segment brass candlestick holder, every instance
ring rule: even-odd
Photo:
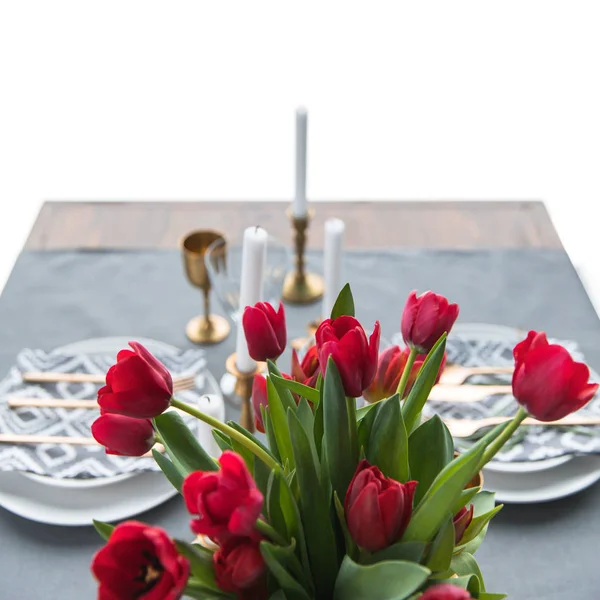
[[[236,353],[234,352],[226,359],[226,369],[228,373],[235,377],[236,381],[235,383],[234,392],[241,400],[241,406],[240,425],[253,434],[255,430],[252,406],[250,401],[252,392],[253,380],[255,375],[261,373],[265,367],[264,363],[258,363],[255,369],[250,372],[242,372],[237,368],[236,361]]]
[[[192,342],[200,344],[214,344],[222,341],[229,335],[230,325],[224,317],[210,313],[210,296],[211,284],[205,264],[205,254],[208,247],[215,241],[224,237],[221,233],[209,230],[198,230],[191,233],[182,238],[180,244],[183,256],[186,275],[191,284],[201,289],[203,293],[204,305],[203,315],[192,318],[186,326],[186,334]]]
[[[324,292],[324,283],[322,277],[313,273],[307,272],[305,268],[305,252],[308,226],[314,215],[314,211],[312,209],[308,211],[307,216],[303,217],[295,217],[288,208],[287,214],[290,218],[294,230],[295,260],[295,270],[287,275],[284,281],[282,298],[285,301],[292,304],[305,304],[313,302],[322,297]]]

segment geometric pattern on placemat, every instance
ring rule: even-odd
[[[567,455],[600,454],[600,427],[561,427],[527,426],[519,429],[493,460],[501,462],[532,462]],[[486,366],[514,366],[513,349],[517,343],[525,338],[525,332],[517,330],[511,331],[486,332],[486,337],[476,332],[476,326],[468,326],[458,332],[452,331],[448,337],[446,347],[448,363],[463,365],[467,367]],[[423,411],[425,418],[438,414],[442,418],[462,419],[479,419],[490,416],[512,416],[519,407],[511,394],[490,396],[481,401],[466,403],[435,402],[428,400]],[[511,375],[486,375],[471,376],[468,383],[486,385],[494,384],[511,385]],[[576,361],[585,362],[583,355],[575,342],[549,339],[549,343],[557,343],[566,347]],[[598,394],[577,414],[600,417],[600,394]],[[474,440],[455,439],[456,450],[466,450]],[[392,344],[404,346],[401,333],[396,333],[392,338]],[[599,382],[598,374],[591,370],[591,381]]]
[[[21,373],[27,371],[49,371],[63,373],[89,373],[104,374],[115,361],[114,355],[61,354],[34,349],[23,349],[16,358],[15,364],[0,384],[0,433],[31,434],[62,436],[91,437],[90,426],[100,413],[96,409],[63,409],[32,407],[8,408],[7,397],[20,397],[80,399],[94,399],[99,385],[88,383],[61,383],[45,384],[23,382]],[[24,471],[59,478],[79,478],[84,479],[113,476],[125,473],[160,470],[154,461],[146,458],[126,457],[106,454],[101,446],[78,446],[63,444],[15,445],[0,444],[0,471]],[[204,350],[194,349],[168,354],[154,353],[173,375],[198,375],[207,367]],[[198,399],[198,394],[191,389],[177,394],[181,399],[193,402]],[[186,414],[183,418],[192,424],[195,420]]]

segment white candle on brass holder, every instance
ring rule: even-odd
[[[256,362],[250,357],[242,325],[242,315],[246,306],[252,306],[263,299],[263,275],[265,267],[268,234],[262,227],[249,227],[244,232],[243,241],[239,306],[240,310],[236,344],[236,368],[243,373],[253,372],[256,368]]]
[[[324,293],[322,309],[322,316],[324,319],[329,318],[330,314],[341,288],[341,272],[343,248],[343,239],[345,228],[345,224],[341,219],[333,218],[325,221],[324,248]]]
[[[298,108],[296,112],[296,134],[295,177],[295,194],[292,209],[293,216],[296,218],[305,218],[307,214],[306,182],[307,168],[307,112],[305,108]]]

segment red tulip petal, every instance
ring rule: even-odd
[[[389,487],[379,495],[379,502],[382,519],[387,541],[387,546],[393,543],[398,539],[398,535],[403,523],[403,518],[404,496],[399,485],[394,485]]]
[[[529,351],[542,346],[548,346],[548,341],[544,332],[539,333],[532,330],[528,332],[528,333],[526,338],[515,346],[513,350],[513,355],[516,362],[522,362]]]
[[[280,350],[282,352],[285,350],[287,342],[287,336],[286,323],[285,312],[283,303],[280,303],[278,310],[274,318],[274,327]]]
[[[157,371],[153,368],[144,360],[138,356],[134,355],[116,364],[111,374],[111,380],[110,384],[113,391],[118,392],[133,390],[160,390],[162,394],[172,396],[172,388],[169,388],[164,380]]]
[[[262,311],[254,307],[247,307],[243,314],[242,323],[249,353],[252,358],[257,361],[263,361],[277,358],[280,354],[278,341],[273,328],[266,314]]]
[[[370,337],[366,358],[366,362],[362,379],[362,386],[364,390],[371,382],[375,376],[377,370],[380,339],[380,325],[379,321],[376,321],[373,332]]]
[[[231,451],[224,451],[218,460],[222,468],[222,474],[223,478],[229,478],[234,480],[247,489],[253,488],[255,487],[255,483],[250,474],[243,459],[236,453]]]
[[[347,517],[348,525],[350,533],[358,545],[372,552],[385,548],[389,544],[386,537],[379,504],[379,496],[377,487],[373,484],[369,484],[364,487],[351,507]]]
[[[427,292],[419,298],[418,309],[412,331],[412,343],[416,346],[424,346],[432,334],[432,332],[437,330],[440,316],[440,301],[434,292]]]
[[[417,294],[415,289],[409,295],[402,313],[401,326],[401,330],[405,343],[410,344],[411,342],[414,323],[418,308],[417,305]]]
[[[136,418],[152,418],[159,415],[167,409],[170,404],[170,399],[163,395],[153,395],[147,392],[138,393],[131,391],[125,391],[117,393],[104,394],[98,398],[98,403],[104,411]]]
[[[155,439],[154,431],[150,420],[131,418],[116,414],[105,414],[96,419],[91,427],[93,437],[102,445],[106,446],[108,453],[129,456],[140,456],[144,454],[154,445]]]
[[[228,526],[228,530],[235,535],[250,535],[254,529],[257,520],[261,513],[263,504],[263,497],[261,492],[256,488],[249,491],[244,503],[238,505],[231,515]]]
[[[147,362],[149,366],[156,370],[165,383],[166,386],[172,395],[173,385],[172,376],[166,367],[140,343],[133,341],[135,342],[129,342],[129,344],[141,358]]]
[[[322,346],[319,357],[319,362],[325,370],[330,356],[332,358],[339,372],[344,388],[346,395],[350,397],[359,397],[362,392],[362,379],[360,369],[358,369],[352,353],[348,351],[337,342],[328,342]]]

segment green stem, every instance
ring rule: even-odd
[[[172,406],[179,409],[204,422],[232,438],[251,452],[273,470],[281,469],[279,463],[250,439],[230,426],[200,411],[196,408],[172,397],[171,404]]]
[[[255,526],[257,531],[263,534],[268,538],[273,541],[282,546],[287,546],[289,545],[287,541],[268,523],[262,519],[258,519]]]
[[[479,466],[478,470],[481,470],[485,464],[486,464],[501,450],[504,445],[518,428],[521,423],[529,414],[520,406],[516,415],[515,415],[510,423],[498,437],[489,445],[485,451]]]
[[[418,354],[418,349],[411,347],[410,353],[405,366],[398,385],[397,392],[399,395],[400,400],[402,400],[404,393],[413,365]]]
[[[357,421],[356,402],[354,397],[346,397],[347,410],[348,414],[349,437],[350,439],[351,449],[353,453],[352,459],[355,466],[358,464],[358,455],[359,451],[358,444]]]

